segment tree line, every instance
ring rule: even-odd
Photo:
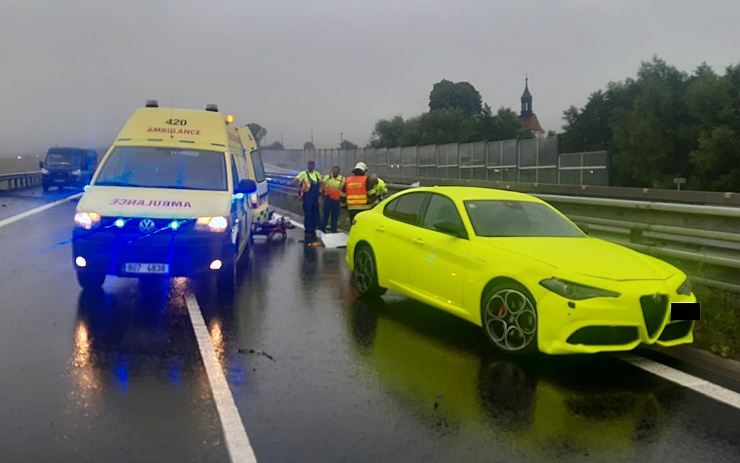
[[[483,104],[481,96],[474,86],[467,82],[454,83],[445,79],[434,85],[429,97],[429,111],[405,120],[399,115],[389,119],[382,119],[376,122],[368,147],[376,148],[470,142],[533,138],[532,132],[523,128],[518,115],[509,108],[502,107],[494,114],[489,104]]]
[[[611,186],[674,188],[674,178],[687,178],[685,189],[712,191],[737,191],[740,186],[740,65],[730,65],[721,76],[704,62],[691,73],[683,72],[654,55],[651,61],[642,62],[635,78],[608,83],[605,89],[592,92],[583,108],[572,106],[563,112],[564,130],[558,135],[560,152],[608,151],[609,155]],[[519,116],[511,108],[500,107],[495,114],[488,104],[483,103],[479,93],[471,83],[442,80],[434,85],[429,97],[429,111],[408,119],[398,116],[376,121],[368,147],[375,148],[533,138],[532,132],[522,126]],[[259,141],[267,132],[258,124],[249,124],[255,136]],[[358,148],[352,141],[344,140],[339,149]],[[314,149],[312,142],[306,142],[303,149]],[[268,147],[282,149],[282,144],[276,142]]]
[[[683,72],[655,56],[648,62],[642,62],[636,77],[609,83],[605,89],[592,93],[583,108],[571,107],[564,112],[565,124],[559,138],[561,152],[577,152],[597,150],[606,150],[610,153],[611,184],[617,186],[664,188],[674,188],[674,178],[687,178],[686,188],[707,191],[737,191],[740,186],[740,66],[727,66],[724,75],[720,75],[704,62],[690,74]]]

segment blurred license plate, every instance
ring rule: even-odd
[[[168,264],[154,263],[125,263],[125,272],[129,273],[146,274],[165,274],[169,272]]]

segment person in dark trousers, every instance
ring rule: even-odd
[[[330,215],[331,217],[331,224],[330,233],[337,233],[338,222],[340,211],[341,198],[344,194],[343,189],[345,181],[344,177],[340,173],[340,167],[335,165],[332,169],[332,173],[323,177],[323,189],[324,193],[323,200],[323,217],[321,231],[326,233]]]
[[[295,177],[294,182],[299,185],[299,194],[303,204],[304,218],[305,236],[306,242],[317,240],[316,231],[320,223],[320,212],[319,201],[323,188],[323,181],[320,173],[315,170],[315,165],[314,161],[308,161],[306,170],[301,172]]]
[[[350,224],[356,215],[361,212],[372,208],[377,194],[374,186],[368,181],[367,170],[367,165],[363,162],[358,162],[352,172],[353,175],[345,179],[345,189],[344,187],[345,197],[343,199],[348,209],[350,220]]]

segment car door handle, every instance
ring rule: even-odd
[[[424,243],[424,240],[421,238],[418,237],[413,239],[414,243],[421,245],[425,244]]]
[[[377,227],[376,225],[376,230],[381,232],[385,232],[385,227],[381,226],[383,225],[378,225]]]

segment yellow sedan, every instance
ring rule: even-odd
[[[589,353],[631,350],[641,344],[673,345],[693,343],[694,321],[671,319],[671,303],[697,302],[686,274],[668,263],[625,247],[589,236],[559,211],[536,197],[522,193],[475,187],[423,187],[405,190],[385,200],[375,207],[356,216],[348,237],[346,261],[352,271],[354,285],[361,295],[379,296],[389,289],[447,312],[480,326],[491,343],[503,351],[514,353],[538,351],[549,354]]]

